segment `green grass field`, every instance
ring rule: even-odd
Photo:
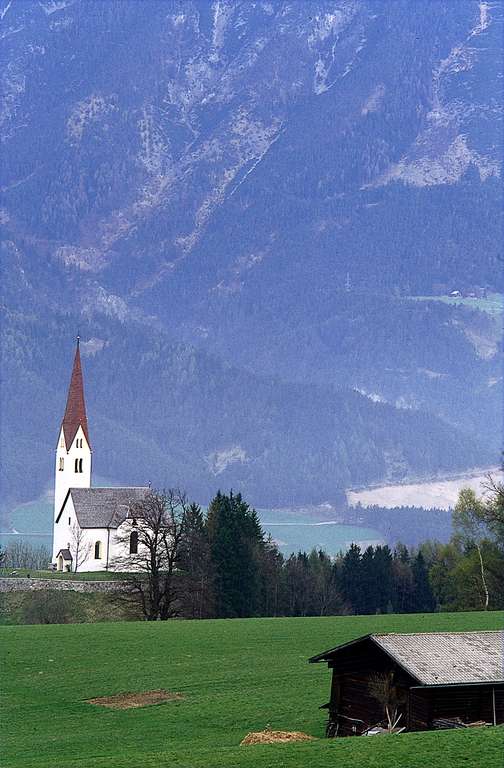
[[[409,297],[415,300],[430,301],[440,301],[449,304],[463,306],[485,312],[493,316],[498,316],[502,315],[504,308],[504,296],[499,293],[491,293],[486,298],[464,297],[440,296],[417,296]]]
[[[79,572],[62,572],[46,570],[40,570],[25,568],[0,568],[0,578],[20,578],[29,576],[33,578],[61,580],[68,581],[68,580],[81,581],[111,581],[124,579],[129,577],[127,573],[111,571]]]
[[[309,665],[306,658],[331,646],[372,631],[409,631],[489,629],[502,627],[504,614],[495,612],[400,616],[348,617],[149,623],[134,623],[1,627],[2,679],[2,768],[45,768],[49,766],[111,768],[230,768],[235,766],[320,768],[328,766],[419,768],[502,768],[504,728],[492,728],[329,740],[323,738],[325,714],[317,708],[328,700],[330,676],[325,665]],[[186,699],[146,708],[114,711],[87,704],[85,698],[161,688],[182,693]],[[268,723],[274,729],[302,730],[321,739],[307,744],[238,747],[247,731],[263,729]]]

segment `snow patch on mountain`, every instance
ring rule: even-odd
[[[220,50],[224,43],[224,39],[227,28],[234,9],[233,7],[223,0],[215,0],[213,4],[213,20],[212,41],[212,45],[214,49],[214,58],[218,59]]]
[[[0,20],[4,21],[3,20],[5,16],[9,10],[12,4],[13,0],[8,0],[7,4],[1,9],[0,10]]]
[[[95,93],[77,103],[74,107],[67,121],[67,131],[70,139],[79,142],[83,135],[85,128],[90,124],[97,121],[100,117],[117,108],[116,107],[113,99],[107,99],[99,93]]]
[[[169,139],[163,135],[159,124],[154,119],[152,106],[144,106],[138,125],[140,135],[141,149],[138,157],[142,164],[150,174],[159,173],[165,165],[166,161],[169,157]]]
[[[104,263],[103,255],[97,248],[87,248],[69,245],[56,248],[55,257],[67,267],[72,267],[77,268],[85,272],[97,272],[103,267]]]
[[[330,12],[315,14],[312,22],[311,31],[307,38],[309,46],[312,48],[316,47],[320,41],[324,41],[330,37],[337,37],[338,35],[350,21],[357,11],[356,3],[345,3],[342,7]]]
[[[466,135],[459,134],[442,154],[437,157],[426,155],[414,160],[403,159],[388,170],[378,183],[386,184],[392,181],[398,181],[415,186],[422,187],[443,184],[453,184],[459,181],[472,164],[476,167],[483,182],[491,176],[500,177],[500,163],[496,160],[487,157],[468,147]]]
[[[69,7],[73,5],[74,0],[47,0],[44,2],[41,0],[39,0],[39,5],[48,17],[54,13]]]
[[[384,83],[379,83],[381,84],[376,85],[369,96],[366,100],[361,110],[361,113],[364,117],[368,114],[376,112],[379,110],[385,94],[386,89]]]
[[[375,403],[387,403],[387,401],[381,394],[374,392],[370,392],[363,388],[359,387],[353,387],[354,391],[365,397],[371,401]]]
[[[486,2],[479,2],[479,21],[476,27],[473,29],[472,34],[473,35],[479,34],[487,29],[490,24],[490,3]]]
[[[129,315],[128,306],[124,300],[118,296],[108,292],[101,286],[95,284],[83,299],[82,304],[82,311],[83,315],[91,319],[96,313],[105,315],[107,317],[115,319],[121,322],[125,322]]]
[[[210,471],[214,476],[218,476],[223,472],[231,465],[237,463],[243,464],[247,462],[247,455],[245,450],[240,445],[236,445],[225,449],[214,451],[204,458]]]
[[[0,126],[12,119],[16,114],[21,98],[25,91],[26,85],[26,78],[17,62],[9,62],[2,74],[1,79],[2,97],[2,104],[0,108]],[[10,130],[6,133],[2,133],[2,140],[5,141],[11,137],[16,127],[11,125]]]

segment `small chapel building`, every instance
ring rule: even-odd
[[[60,429],[56,451],[52,564],[59,571],[78,571],[83,572],[108,570],[117,559],[138,553],[138,535],[135,529],[134,506],[143,500],[149,492],[149,487],[92,487],[92,453],[86,413],[79,341],[78,337],[65,412]]]

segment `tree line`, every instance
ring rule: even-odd
[[[239,494],[218,492],[205,514],[199,505],[189,502],[180,491],[154,492],[138,507],[136,525],[139,546],[137,553],[118,559],[114,566],[120,570],[134,569],[118,599],[139,605],[146,619],[272,616],[310,616],[319,615],[429,612],[439,610],[504,608],[504,492],[502,486],[492,483],[485,498],[479,500],[471,490],[462,491],[453,514],[454,533],[448,545],[431,540],[411,549],[399,543],[392,550],[388,545],[370,546],[363,550],[355,543],[345,552],[333,558],[321,549],[284,556],[271,538],[263,531],[257,514]],[[131,534],[127,529],[123,534],[125,546]]]
[[[133,509],[119,536],[127,553],[113,562],[113,569],[127,574],[112,599],[148,620],[223,618],[259,616],[311,616],[494,609],[504,609],[504,486],[489,479],[485,495],[480,499],[469,489],[462,490],[452,515],[453,534],[448,544],[429,539],[417,547],[378,545],[363,549],[354,543],[346,552],[332,557],[321,549],[284,556],[271,538],[263,531],[257,514],[239,494],[218,492],[205,513],[198,504],[189,502],[185,494],[177,490],[153,491]],[[48,560],[39,549],[34,554],[36,560],[31,559],[28,545],[12,545],[0,557],[5,567],[42,567]]]

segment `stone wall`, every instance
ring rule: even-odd
[[[18,577],[0,577],[0,593],[6,593],[20,591],[55,590],[69,590],[83,593],[102,592],[107,592],[120,589],[121,581],[86,581]]]

